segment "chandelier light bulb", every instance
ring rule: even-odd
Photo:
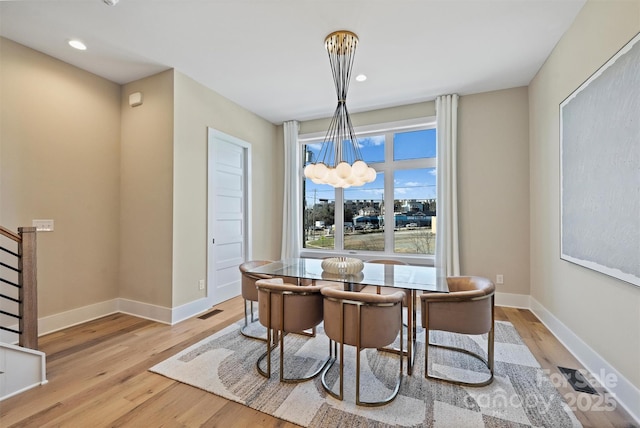
[[[377,176],[376,170],[369,166],[367,175],[365,179],[365,182],[374,182]]]
[[[367,172],[368,168],[368,166],[365,162],[361,160],[357,160],[352,166],[352,172],[354,176],[359,177],[364,177]]]
[[[344,179],[345,179],[351,175],[352,169],[350,165],[346,162],[345,163],[344,161],[339,163],[336,167],[336,172],[339,178]]]
[[[304,176],[312,180],[315,178],[315,164],[311,163],[312,164],[308,164],[304,169]]]
[[[360,186],[364,184],[364,183],[360,178],[353,175],[352,175],[346,179],[345,182],[351,186]]]
[[[340,185],[340,180],[336,172],[335,168],[330,168],[329,167],[327,176],[324,181],[328,184],[336,188],[339,183]]]
[[[377,173],[374,168],[368,166],[364,161],[358,160],[352,166],[345,162],[340,162],[336,168],[328,166],[323,163],[311,164],[307,165],[304,169],[304,175],[313,182],[317,184],[327,184],[333,187],[345,188],[361,186],[364,184],[372,182],[377,178]],[[364,174],[358,175],[357,172],[364,171]]]
[[[317,163],[313,171],[314,175],[319,181],[323,182],[327,176],[329,172],[329,168],[323,163]]]

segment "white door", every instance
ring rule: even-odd
[[[214,305],[241,294],[241,278],[238,266],[244,262],[249,252],[247,243],[248,237],[249,211],[248,206],[249,185],[248,171],[250,144],[210,128],[209,127],[208,150],[208,257],[207,263],[208,277],[208,300]]]

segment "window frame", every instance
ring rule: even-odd
[[[431,116],[412,119],[353,127],[358,138],[385,135],[385,161],[368,164],[378,171],[384,173],[384,188],[383,199],[385,207],[394,207],[394,172],[399,170],[433,168],[437,168],[437,157],[402,160],[396,161],[393,157],[393,144],[387,144],[388,140],[393,142],[393,135],[397,133],[430,129],[436,129],[436,116]],[[304,247],[304,242],[300,242],[300,256],[317,258],[356,255],[365,260],[379,258],[390,258],[403,261],[410,264],[434,266],[435,254],[420,254],[394,253],[394,228],[384,228],[385,251],[344,250],[344,227],[335,226],[334,243],[335,249],[309,249]],[[335,225],[344,224],[344,210],[336,207],[344,207],[344,189],[335,189]],[[302,133],[297,137],[302,154],[304,145],[321,141],[327,132]],[[300,224],[304,224],[303,220],[304,212],[304,186],[300,185],[300,191],[299,204],[297,212],[301,219]],[[299,158],[295,167],[301,180],[304,180],[304,160]],[[389,214],[385,209],[384,218],[385,224],[393,224],[393,211]],[[388,223],[389,217],[391,215],[391,223]],[[436,205],[438,196],[436,193]]]

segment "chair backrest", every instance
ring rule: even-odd
[[[253,274],[248,272],[260,266],[262,266],[273,262],[272,261],[266,260],[255,260],[242,263],[239,267],[241,274],[241,283],[242,285],[241,290],[242,296],[245,300],[254,301],[258,301],[258,294],[256,286],[256,281],[263,279],[269,279],[273,277],[269,275]]]
[[[259,311],[259,319],[262,325],[287,332],[300,332],[316,326],[323,320],[323,312],[322,295],[320,291],[325,285],[299,286],[295,284],[286,283],[280,278],[257,280],[256,285],[258,293]],[[284,326],[282,322],[282,312],[284,304]]]
[[[405,295],[403,291],[398,291],[392,294],[380,294],[351,292],[329,287],[324,287],[321,292],[324,297],[324,328],[328,338],[340,343],[341,333],[341,313],[344,308],[344,336],[343,343],[356,347],[358,334],[358,306],[360,306],[361,348],[374,348],[383,347],[393,343],[402,325],[402,316],[401,303]]]
[[[495,285],[489,279],[475,276],[463,276],[459,277],[448,277],[447,282],[449,289],[449,293],[430,293],[421,295],[423,312],[422,317],[424,326],[425,312],[429,314],[429,330],[439,330],[467,334],[483,334],[490,331],[493,323],[493,318]],[[427,311],[424,306],[427,301],[430,304]]]

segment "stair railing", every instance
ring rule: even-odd
[[[36,242],[36,227],[20,227],[17,234],[5,228],[0,225],[0,235],[17,244],[17,251],[4,247],[4,240],[0,246],[3,256],[0,265],[3,269],[0,278],[2,285],[0,289],[0,313],[6,318],[18,320],[18,329],[12,328],[16,324],[6,325],[0,325],[1,329],[18,335],[18,342],[20,346],[36,350],[38,349],[37,283]],[[17,282],[14,280],[17,275]]]

